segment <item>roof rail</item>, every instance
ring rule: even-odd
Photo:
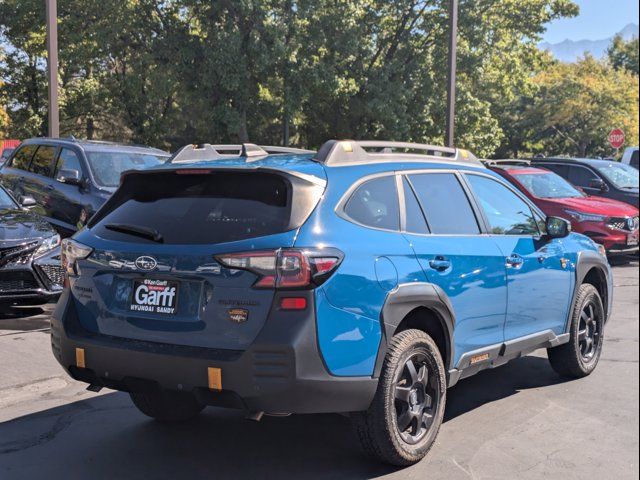
[[[177,151],[169,161],[169,163],[181,163],[234,158],[243,158],[252,159],[261,158],[273,154],[277,155],[282,154],[310,154],[317,153],[314,151],[294,148],[273,146],[261,146],[246,143],[248,144],[211,145],[213,144],[188,145]]]
[[[322,146],[316,157],[317,161],[328,166],[342,166],[364,164],[375,162],[404,161],[416,160],[421,161],[427,160],[432,161],[453,161],[471,163],[482,166],[481,162],[470,152],[460,149],[422,144],[399,142],[377,141],[353,141],[349,140],[343,141],[331,140]]]
[[[531,166],[531,160],[519,159],[501,159],[499,160],[482,160],[482,164],[483,163],[488,166],[498,167],[503,166]]]

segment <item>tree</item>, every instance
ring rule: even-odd
[[[616,70],[604,62],[600,62],[589,56],[574,64],[556,63],[533,79],[537,89],[534,101],[526,110],[525,115],[538,133],[532,140],[530,145],[532,153],[564,154],[583,157],[590,156],[610,156],[612,152],[607,140],[607,134],[614,128],[622,128],[626,133],[630,144],[638,144],[639,118],[639,77],[624,70]]]
[[[616,36],[608,50],[608,57],[612,66],[617,69],[624,69],[637,75],[640,74],[639,56],[640,54],[640,42],[638,38],[633,39],[629,41],[625,41],[621,36]]]

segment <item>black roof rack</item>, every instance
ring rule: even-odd
[[[251,159],[262,158],[269,155],[292,154],[311,154],[316,153],[315,151],[293,148],[273,146],[261,146],[245,143],[247,144],[214,145],[210,144],[188,145],[175,152],[168,163],[183,163],[212,160],[216,160],[234,158],[244,158]]]
[[[479,166],[484,165],[468,150],[423,144],[401,142],[373,141],[331,140],[323,145],[316,157],[317,161],[328,166],[343,166],[363,164],[378,162],[403,161],[445,161],[469,163]]]

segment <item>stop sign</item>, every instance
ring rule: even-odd
[[[625,143],[625,132],[620,129],[613,129],[609,135],[609,141],[611,145],[614,149],[620,149]]]

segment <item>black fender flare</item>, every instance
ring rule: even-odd
[[[453,307],[449,298],[439,286],[429,283],[413,283],[400,285],[388,294],[381,312],[382,338],[375,367],[374,376],[379,377],[387,351],[388,339],[392,338],[401,322],[413,311],[419,308],[426,308],[435,313],[445,333],[447,348],[445,363],[445,370],[450,370],[454,355],[454,339],[455,317]]]
[[[579,252],[576,267],[576,281],[571,304],[571,308],[569,312],[565,328],[565,332],[569,331],[571,315],[575,307],[575,303],[579,289],[584,282],[588,274],[596,267],[606,279],[606,298],[602,298],[605,304],[606,316],[607,322],[610,318],[612,313],[613,299],[613,281],[611,268],[606,258],[594,251],[586,250]]]

